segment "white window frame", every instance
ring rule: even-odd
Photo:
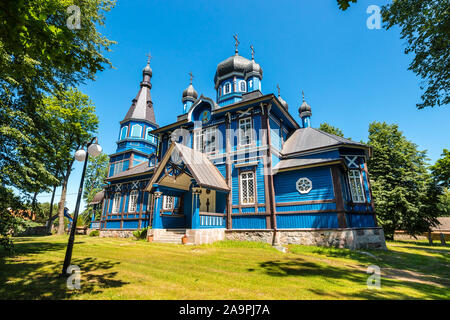
[[[174,208],[175,197],[173,196],[168,196],[164,195],[163,198],[163,210],[173,210]]]
[[[142,136],[142,126],[138,124],[136,124],[131,127],[130,137],[141,138]],[[135,129],[135,128],[139,128],[139,135],[135,135],[133,134]]]
[[[353,203],[364,203],[365,201],[364,187],[360,170],[356,169],[352,169],[348,171],[349,186],[352,199]]]
[[[240,173],[240,203],[245,205],[254,204],[255,204],[256,200],[256,181],[255,172],[253,171],[245,171]]]
[[[130,192],[129,201],[128,212],[136,212],[137,208],[138,198],[139,194],[138,190],[133,190]]]
[[[242,80],[240,81],[239,82],[239,88],[240,92],[246,92],[247,90],[247,88],[246,81]],[[243,85],[243,89],[242,87]]]
[[[124,128],[123,126],[120,132],[120,140],[126,139],[127,137],[128,126],[124,126]],[[125,129],[125,136],[123,133]]]
[[[223,87],[223,89],[224,95],[225,95],[231,92],[231,83],[227,82]],[[228,89],[230,90],[227,90]]]
[[[301,194],[305,194],[309,193],[312,189],[313,185],[312,186],[312,182],[309,178],[303,177],[302,177],[298,179],[296,183],[296,187],[297,191]]]
[[[152,134],[149,132],[153,130],[152,128],[147,128],[146,131],[146,140],[147,140],[153,143],[156,143],[156,137]]]
[[[239,119],[239,129],[238,127],[239,133],[239,145],[242,146],[246,146],[252,144],[253,140],[253,123],[251,117],[246,117],[248,118]],[[248,138],[248,144],[247,141],[247,136]],[[241,128],[244,126],[244,129]]]
[[[123,172],[123,167],[124,161],[114,162],[114,167],[113,176],[119,173]]]
[[[121,197],[121,194],[118,192],[114,194],[113,200],[112,213],[119,213]]]
[[[203,153],[215,153],[217,150],[217,126],[209,127],[203,129],[199,129],[194,132],[194,149]]]

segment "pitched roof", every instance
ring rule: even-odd
[[[91,205],[97,204],[101,202],[102,202],[102,201],[104,197],[104,190],[103,190],[99,192],[94,195],[93,200],[88,204]]]
[[[155,168],[153,167],[149,167],[147,161],[144,162],[138,165],[132,167],[125,171],[123,171],[115,175],[108,178],[106,179],[108,180],[112,180],[117,178],[121,178],[138,174],[146,173],[151,171]]]
[[[433,230],[438,231],[436,230],[443,231],[450,231],[450,217],[441,217],[437,218],[440,224],[436,227],[432,228]]]
[[[324,148],[341,145],[358,146],[365,148],[369,148],[367,145],[337,136],[311,127],[297,129],[285,142],[281,151],[282,155],[286,155],[303,152],[316,149]]]
[[[179,143],[173,142],[162,160],[159,164],[153,177],[149,184],[149,189],[151,189],[154,182],[155,184],[172,155],[177,155],[185,164],[199,186],[211,189],[228,191],[230,190],[222,175],[216,167],[212,163],[205,154],[190,148]]]
[[[155,116],[154,111],[153,104],[151,99],[150,88],[147,84],[141,83],[141,87],[136,97],[133,101],[123,121],[130,119],[141,119],[146,120],[154,124],[156,124]]]
[[[343,160],[339,157],[330,157],[326,158],[313,158],[301,159],[297,158],[287,159],[282,160],[275,165],[272,170],[273,174],[275,174],[279,171],[284,169],[301,167],[306,166],[310,166],[323,165],[328,164],[332,162],[342,161]]]

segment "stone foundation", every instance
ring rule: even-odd
[[[204,244],[209,244],[218,241],[225,240],[225,228],[215,228],[213,229],[187,229],[186,232],[187,240],[187,244],[193,244],[197,245]]]
[[[133,237],[133,230],[100,230],[99,232],[99,236],[102,237],[111,237],[118,238],[116,237],[125,238],[129,238]]]
[[[264,242],[276,245],[297,244],[303,245],[332,247],[354,249],[380,249],[387,250],[383,230],[379,227],[377,228],[359,228],[337,229],[285,229],[276,231],[270,230],[225,230],[225,237],[227,240],[248,241],[257,241]]]

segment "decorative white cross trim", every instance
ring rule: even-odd
[[[132,182],[132,189],[139,189],[139,184],[138,186],[139,182],[140,181],[135,181],[137,182]]]
[[[116,191],[121,191],[121,190],[122,185],[121,184],[117,184],[115,190]]]
[[[237,113],[240,113],[240,117],[249,116],[252,114],[250,113],[252,109],[253,108],[249,108],[245,111],[237,111]]]
[[[358,157],[359,156],[352,156],[354,157],[346,156],[345,157],[345,158],[348,162],[348,166],[350,167],[355,166],[353,167],[358,167],[358,163],[357,165],[356,161]]]

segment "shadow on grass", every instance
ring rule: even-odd
[[[350,259],[357,263],[354,268],[347,263],[341,267],[331,265],[327,263],[316,263],[299,258],[284,260],[274,260],[262,262],[260,266],[267,275],[278,277],[296,276],[301,277],[310,277],[321,276],[331,282],[336,283],[342,280],[349,281],[359,286],[366,287],[366,282],[369,276],[365,271],[369,265],[376,265],[380,267],[382,272],[382,290],[364,289],[355,293],[337,293],[321,291],[316,288],[307,289],[313,293],[331,298],[350,298],[375,299],[379,298],[400,299],[412,299],[421,294],[427,299],[450,299],[450,275],[449,254],[437,251],[432,252],[438,256],[430,256],[407,252],[385,251],[371,251],[377,258],[371,257],[352,250],[329,248],[299,248],[293,252],[295,254],[302,254],[302,250],[327,257]],[[408,293],[409,289],[417,290],[414,294]],[[413,249],[429,249],[427,248],[419,248],[413,247]]]
[[[76,265],[80,267],[81,273],[81,286],[80,290],[69,290],[67,287],[67,277],[60,277],[63,261],[56,262],[51,260],[43,261],[36,261],[28,254],[33,254],[65,249],[66,244],[57,243],[35,242],[31,243],[19,243],[15,245],[16,249],[16,255],[12,257],[6,257],[0,258],[0,299],[65,299],[82,294],[89,294],[94,295],[102,292],[104,289],[120,287],[128,283],[123,281],[116,279],[117,273],[111,270],[114,266],[120,263],[106,260],[99,260],[95,258],[72,259],[72,265]]]

